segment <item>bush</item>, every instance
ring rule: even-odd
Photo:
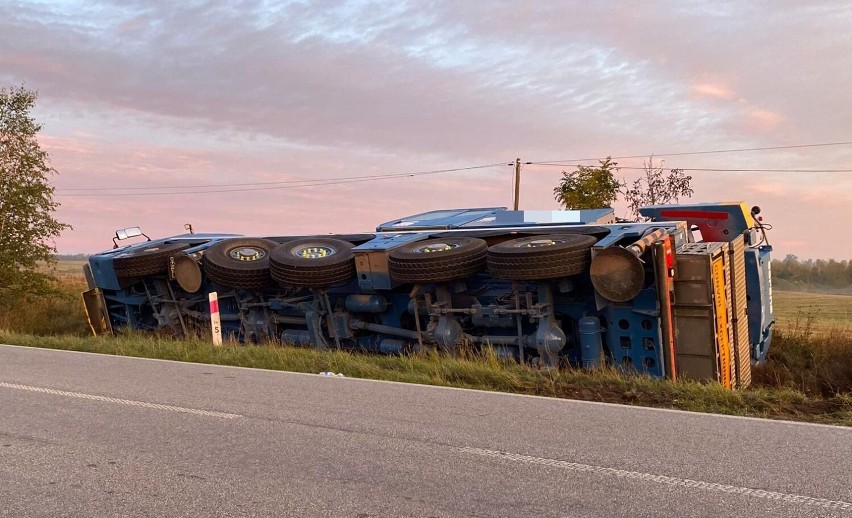
[[[83,336],[90,333],[80,294],[86,289],[85,283],[64,280],[55,282],[56,292],[52,295],[27,295],[19,299],[10,301],[8,309],[0,313],[0,329],[15,332],[41,336],[56,335],[68,335]]]
[[[817,334],[813,333],[814,314],[800,315],[791,330],[785,331],[775,330],[766,365],[754,369],[754,384],[769,387],[793,388],[807,394],[828,397],[843,394],[852,394],[852,338],[845,329],[835,328],[826,332]]]

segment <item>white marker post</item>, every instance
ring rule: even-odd
[[[214,346],[222,346],[222,339],[221,324],[217,292],[211,292],[209,295],[209,300],[211,320],[212,340]]]

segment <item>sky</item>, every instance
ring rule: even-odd
[[[111,248],[115,229],[138,225],[151,238],[180,234],[187,222],[197,231],[266,235],[320,234],[370,231],[378,224],[404,215],[445,208],[512,206],[512,162],[558,162],[565,165],[526,165],[522,170],[520,208],[534,210],[558,209],[552,192],[563,172],[607,156],[618,157],[618,178],[631,183],[651,155],[666,168],[693,169],[694,202],[741,200],[761,207],[777,257],[852,259],[852,144],[787,147],[852,141],[852,9],[850,2],[753,1],[590,2],[586,1],[291,1],[249,0],[225,2],[165,1],[0,0],[0,87],[24,86],[40,93],[34,116],[44,125],[39,140],[52,159],[58,219],[74,226],[55,241],[60,253],[92,253]],[[787,149],[717,153],[699,152],[770,147]],[[617,202],[616,215],[627,216],[626,204]]]

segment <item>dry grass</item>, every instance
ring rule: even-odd
[[[852,395],[852,337],[846,330],[834,329],[814,334],[805,323],[804,327],[795,327],[787,331],[779,331],[775,333],[766,364],[753,369],[754,381],[757,386],[788,388],[797,390],[809,395],[828,397],[840,394]]]
[[[87,288],[84,280],[76,279],[72,281],[57,281],[56,285],[58,292],[58,296],[31,296],[15,301],[9,311],[0,313],[0,329],[15,332],[42,336],[47,335],[62,335],[83,336],[90,333],[82,303],[81,293]]]
[[[788,292],[775,292],[775,314],[778,322],[766,365],[755,369],[755,382],[764,386],[792,388],[813,395],[831,396],[837,394],[852,394],[852,301],[852,296]]]

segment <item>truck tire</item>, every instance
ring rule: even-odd
[[[355,263],[352,243],[338,239],[323,237],[310,237],[296,239],[279,245],[272,250],[270,257],[270,270],[272,278],[283,286],[294,286],[312,288],[323,288],[347,283],[355,277]]]
[[[216,243],[206,250],[203,257],[204,270],[210,280],[227,287],[244,290],[260,290],[269,286],[269,256],[272,249],[279,244],[270,240],[255,238],[230,238]]]
[[[117,254],[113,259],[113,267],[117,278],[124,278],[139,277],[161,273],[167,270],[169,257],[187,248],[189,244],[176,242],[165,244],[161,243],[149,244]]]
[[[406,244],[390,251],[388,259],[390,276],[401,282],[420,283],[444,282],[466,278],[481,271],[485,268],[487,244],[483,239],[464,237],[447,237]]]
[[[512,280],[538,280],[559,278],[584,273],[588,269],[590,258],[590,249],[597,241],[596,237],[580,234],[553,234],[532,236],[515,239],[492,245],[487,252],[487,268],[494,277]]]

